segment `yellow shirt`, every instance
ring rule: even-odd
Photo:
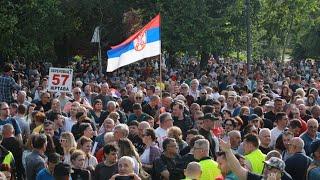
[[[265,159],[266,155],[262,153],[259,149],[257,149],[253,151],[247,155],[245,155],[245,159],[251,163],[252,171],[254,173],[261,175],[263,170],[264,164]]]
[[[221,175],[221,172],[219,168],[218,167],[218,163],[213,160],[209,157],[205,158],[204,158],[199,162],[202,172],[200,179],[203,180],[214,180],[216,177]]]
[[[33,133],[38,133],[38,134],[42,132],[43,132],[44,128],[43,130],[43,124],[40,125],[33,129]]]

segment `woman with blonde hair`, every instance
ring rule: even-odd
[[[90,171],[84,168],[85,162],[86,153],[81,150],[74,150],[72,153],[70,158],[73,171],[71,174],[72,179],[84,179],[89,180],[91,179],[91,175]]]
[[[78,140],[77,147],[77,149],[79,149],[83,151],[86,155],[85,159],[84,168],[90,170],[90,171],[94,170],[95,167],[98,163],[96,157],[94,157],[91,153],[92,144],[92,140],[90,138],[83,136]]]
[[[61,146],[63,149],[64,155],[63,159],[64,163],[70,164],[71,151],[77,148],[77,144],[73,135],[71,132],[64,132],[61,134],[60,141]]]
[[[182,139],[182,132],[180,128],[176,126],[172,126],[174,127],[170,127],[167,131],[169,139],[170,138],[174,138],[176,141],[179,147],[179,149],[180,151],[189,145]]]
[[[244,115],[247,116],[251,115],[250,114],[250,110],[249,107],[245,106],[244,106],[240,108],[240,112],[239,115],[240,117]]]

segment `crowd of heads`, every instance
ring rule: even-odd
[[[303,173],[303,178],[308,177],[309,167],[320,168],[316,162],[320,161],[320,101],[319,92],[320,88],[319,65],[312,61],[289,62],[283,63],[264,60],[247,67],[245,63],[227,59],[218,60],[210,58],[207,65],[202,68],[194,58],[172,67],[166,66],[168,62],[164,61],[161,68],[163,77],[159,78],[159,66],[157,61],[142,62],[124,67],[112,73],[99,73],[97,65],[87,60],[71,64],[69,68],[74,68],[73,89],[69,92],[49,92],[48,87],[48,71],[50,63],[29,63],[14,61],[12,65],[6,65],[0,80],[1,101],[0,123],[2,139],[1,152],[11,152],[15,161],[3,163],[10,167],[3,171],[6,175],[19,178],[35,178],[42,175],[41,171],[25,170],[35,165],[25,160],[33,156],[35,151],[43,158],[44,166],[57,179],[67,177],[76,177],[80,174],[95,179],[127,177],[135,179],[158,178],[185,178],[196,179],[240,176],[230,163],[229,147],[235,159],[247,173],[246,177],[253,173],[266,177],[275,175],[276,180],[285,177],[299,178],[291,161],[301,152],[308,163],[303,167],[295,166]],[[212,161],[212,168],[216,168],[211,173],[206,171],[202,162],[208,158]],[[103,163],[111,170],[105,174]],[[169,160],[175,162],[176,166],[171,167]],[[13,83],[3,85],[1,81]],[[9,145],[19,143],[18,147]],[[24,75],[15,76],[17,72]]]

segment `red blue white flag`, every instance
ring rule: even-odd
[[[160,15],[158,15],[153,19],[145,26],[126,40],[120,44],[115,46],[111,47],[112,49],[107,52],[108,57],[108,61],[107,72],[111,72],[119,68],[132,63],[136,62],[145,58],[152,57],[160,54],[161,52],[160,24]]]

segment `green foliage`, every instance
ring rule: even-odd
[[[207,58],[209,54],[221,55],[240,54],[246,51],[246,24],[245,17],[246,13],[245,0],[200,0],[196,1],[176,0],[129,0],[125,1],[113,0],[30,0],[22,1],[6,0],[0,2],[0,53],[3,58],[10,59],[17,57],[23,57],[29,60],[59,60],[63,63],[66,59],[76,55],[89,56],[96,56],[96,46],[90,42],[95,27],[100,25],[103,51],[105,51],[112,45],[120,43],[160,12],[161,16],[161,34],[163,51],[168,52],[171,57],[182,53],[198,57]],[[318,0],[250,0],[253,42],[253,51],[254,59],[268,58],[279,59],[288,51],[293,59],[314,58],[320,58],[320,39],[319,35],[320,27],[320,4]]]

